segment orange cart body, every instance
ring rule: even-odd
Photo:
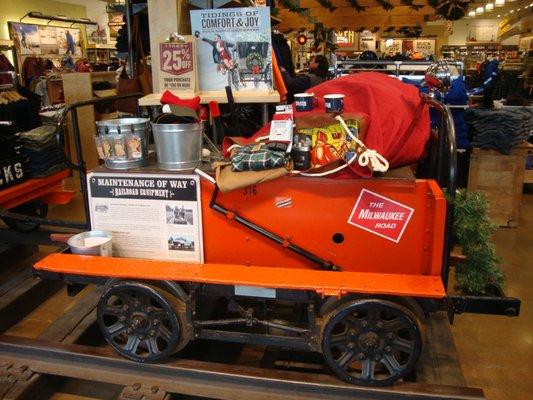
[[[242,217],[311,252],[315,255],[340,267],[342,271],[324,271],[307,259],[245,227],[215,211],[210,207],[214,186],[211,182],[202,179],[202,214],[205,264],[190,264],[178,262],[101,257],[92,257],[64,254],[52,254],[35,265],[36,270],[63,274],[115,278],[128,278],[221,284],[228,284],[316,291],[320,294],[340,296],[347,293],[389,294],[403,296],[443,298],[445,293],[441,278],[446,202],[441,190],[433,180],[398,179],[385,178],[340,180],[288,177],[224,194],[219,194],[217,202]],[[358,199],[364,189],[414,210],[400,238],[397,242],[348,223]],[[333,238],[342,234],[342,243],[336,243]]]

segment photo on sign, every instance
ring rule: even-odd
[[[270,11],[266,6],[256,8],[241,8],[213,10],[191,10],[191,28],[196,40],[196,45],[198,56],[199,75],[204,78],[199,81],[201,91],[215,91],[224,90],[225,86],[231,86],[233,90],[273,90],[271,48]]]
[[[166,205],[166,218],[167,224],[172,225],[193,225],[194,223],[193,216],[193,212],[192,208],[187,208],[183,206],[178,206]]]
[[[57,28],[49,26],[39,26],[39,31],[41,50],[41,54],[59,54],[59,48],[57,38]]]
[[[42,54],[39,30],[37,25],[21,23],[12,23],[12,36],[15,42],[15,45],[22,55]]]
[[[108,212],[109,210],[109,206],[105,205],[96,205],[95,208],[95,212],[98,213],[104,214]]]
[[[186,251],[195,252],[195,244],[193,236],[185,235],[172,235],[168,237],[168,250],[173,251]]]
[[[105,26],[97,23],[96,25],[88,25],[86,28],[87,42],[92,45],[107,44],[107,34]]]
[[[59,44],[59,54],[67,54],[77,56],[82,56],[83,54],[80,41],[80,30],[78,29],[57,28],[57,40]]]

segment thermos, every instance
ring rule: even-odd
[[[308,170],[311,168],[310,155],[310,146],[296,144],[292,149],[291,154],[293,161],[295,170],[302,171]]]

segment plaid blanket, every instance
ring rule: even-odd
[[[254,144],[245,146],[236,150],[231,160],[232,164],[232,170],[237,172],[246,171],[262,171],[282,167],[286,165],[288,161],[288,157],[286,153],[282,151],[272,150],[261,144]]]

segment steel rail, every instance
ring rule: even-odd
[[[385,388],[373,387],[358,387],[338,380],[332,376],[231,365],[191,360],[177,360],[163,364],[140,364],[121,358],[109,349],[78,345],[69,345],[31,339],[0,335],[0,360],[10,362],[17,365],[27,365],[31,371],[36,373],[82,379],[121,385],[139,384],[141,388],[157,386],[160,391],[221,399],[250,398],[261,400],[357,399],[364,400],[397,399],[437,400],[441,399],[474,400],[483,399],[483,392],[479,389],[450,386],[404,383]]]

